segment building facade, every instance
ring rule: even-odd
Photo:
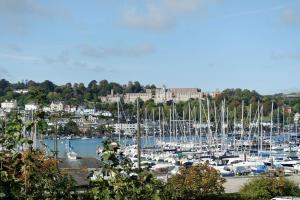
[[[197,88],[172,88],[168,89],[164,88],[157,88],[155,89],[146,89],[146,91],[142,93],[127,93],[124,95],[114,95],[113,91],[111,91],[111,94],[103,97],[99,97],[103,103],[104,102],[111,103],[120,101],[122,97],[125,103],[132,103],[136,102],[137,99],[141,99],[143,101],[147,101],[152,99],[157,103],[164,103],[168,101],[180,102],[181,101],[187,101],[191,99],[199,99],[204,97],[204,96],[201,90]]]
[[[60,112],[64,111],[64,104],[61,102],[53,102],[50,104],[50,108],[51,112]]]
[[[6,101],[1,103],[1,107],[4,111],[9,112],[12,110],[17,108],[17,101],[15,100],[7,101],[6,99]]]

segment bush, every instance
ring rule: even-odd
[[[300,196],[300,190],[298,186],[293,182],[287,179],[282,177],[278,178],[274,177],[260,177],[252,180],[243,186],[240,191],[241,196],[250,200],[261,200],[270,199],[276,196]]]
[[[224,193],[224,185],[225,179],[220,176],[218,172],[207,164],[198,164],[200,165],[193,166],[189,168],[181,168],[179,174],[172,177],[168,180],[167,186],[167,190],[172,198],[173,199],[183,200],[208,198],[210,196],[215,194],[219,195]]]

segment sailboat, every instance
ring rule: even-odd
[[[68,141],[67,139],[66,144],[67,158],[71,160],[77,160],[78,156],[78,155],[77,153],[73,151],[73,149],[69,140]]]

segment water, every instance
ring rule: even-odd
[[[70,140],[71,146],[72,146],[74,151],[81,157],[92,157],[97,158],[97,152],[96,152],[98,147],[102,147],[103,138],[90,138],[85,140],[79,139],[74,139]],[[142,147],[148,146],[152,146],[160,139],[159,137],[153,138],[155,137],[150,137],[149,136],[147,140],[145,136],[141,138],[141,143]],[[66,155],[66,150],[65,146],[67,139],[59,139],[58,142],[58,156],[61,157],[65,157]],[[273,136],[273,142],[276,143],[281,143],[285,140],[289,140],[290,133],[288,134],[283,134],[279,136]],[[52,153],[50,152],[54,150],[54,140],[50,139],[44,139],[44,143],[48,146],[48,153]],[[135,139],[129,138],[121,138],[121,145],[128,145],[136,143]],[[190,141],[193,140],[199,141],[199,137],[195,138],[195,136],[186,136],[185,140],[180,137],[178,138],[178,142],[182,142],[184,140]],[[170,141],[170,137],[166,135],[165,139],[166,143]],[[203,136],[202,141],[204,141],[207,139]],[[118,138],[116,136],[115,141],[118,141]],[[174,138],[172,138],[172,141],[174,141]]]
[[[72,149],[81,157],[93,157],[97,158],[97,148],[103,146],[103,138],[89,138],[87,139],[74,139],[68,140],[70,141]],[[66,139],[59,139],[58,142],[58,156],[61,157],[66,157],[66,142],[68,142],[69,141]],[[154,137],[150,137],[146,140],[145,138],[141,138],[141,143],[143,147],[148,146],[153,146],[155,143],[155,139]],[[49,139],[44,139],[43,141],[45,145],[47,145],[48,149],[48,153],[50,153],[54,151],[54,144],[55,140]],[[122,144],[120,145],[130,145],[136,143],[135,139],[129,138],[122,138],[120,143]],[[118,141],[118,138],[115,138],[115,141]]]
[[[84,139],[86,140],[78,139],[74,139],[70,140],[71,146],[72,146],[74,151],[81,157],[97,157],[97,152],[96,154],[97,146],[102,146],[102,143],[103,139],[101,138],[92,138],[90,139]],[[65,145],[68,140],[66,139],[62,139],[58,140],[58,156],[61,157],[65,157],[66,155],[66,150]],[[48,139],[44,139],[44,143],[48,146],[48,153],[49,153],[54,150],[54,141],[56,140]]]

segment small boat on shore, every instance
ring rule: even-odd
[[[73,152],[73,147],[72,147],[70,142],[68,139],[66,142],[66,150],[67,158],[70,160],[77,160],[78,156],[78,155],[74,150]]]
[[[71,160],[77,160],[78,156],[77,158],[78,154],[76,152],[72,151],[71,151],[67,153],[67,158]]]

